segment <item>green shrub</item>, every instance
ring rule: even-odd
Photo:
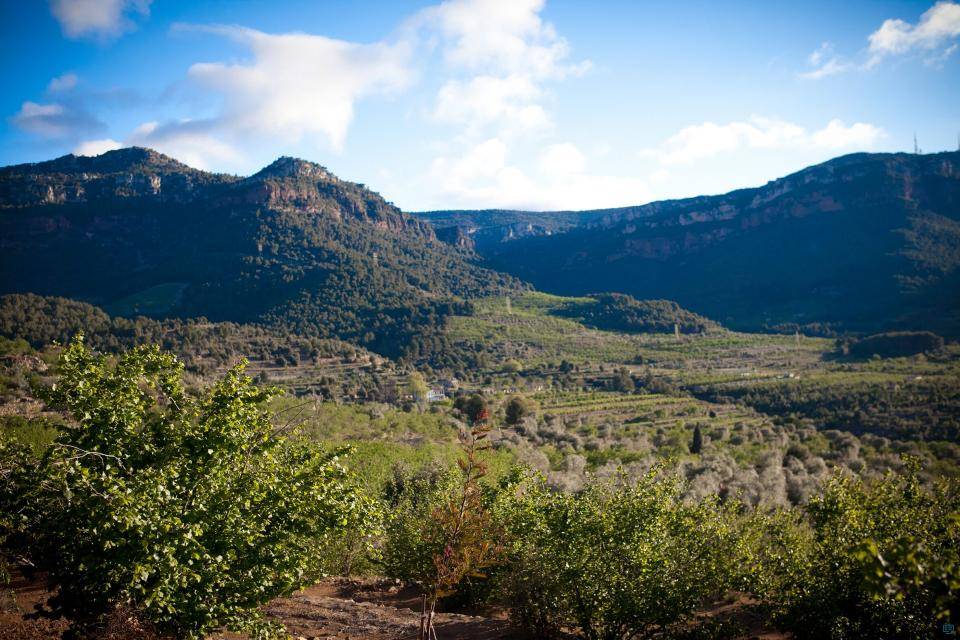
[[[632,484],[595,483],[577,495],[550,493],[542,484],[534,485],[516,504],[510,517],[511,571],[503,580],[515,621],[535,637],[552,637],[562,628],[575,627],[583,638],[600,640],[651,637],[673,629],[690,617],[694,609],[707,599],[725,592],[735,582],[738,549],[732,515],[714,501],[690,504],[681,501],[681,486],[675,478],[666,478],[655,471]]]
[[[338,459],[341,451],[327,452],[275,430],[262,404],[277,392],[255,387],[239,365],[199,397],[184,392],[181,363],[154,347],[139,347],[120,356],[113,368],[77,340],[62,352],[59,378],[49,400],[71,414],[76,422],[64,427],[35,470],[20,469],[19,490],[3,498],[16,500],[33,537],[29,542],[35,564],[47,572],[57,594],[50,605],[80,626],[101,624],[117,607],[131,608],[161,631],[180,637],[199,638],[220,627],[251,632],[260,637],[278,631],[264,622],[256,607],[277,596],[290,593],[311,580],[316,553],[339,528],[349,525],[362,534],[368,503],[354,491]]]
[[[394,469],[394,474],[385,491],[385,501],[388,514],[385,525],[385,533],[382,552],[382,563],[385,574],[422,587],[429,578],[434,548],[424,536],[423,531],[433,512],[441,503],[444,497],[454,491],[456,477],[452,470],[436,465],[427,465],[414,472],[404,465],[397,465]]]
[[[523,419],[536,413],[538,407],[536,401],[521,395],[514,395],[505,403],[505,421],[507,425],[515,426],[521,423]]]
[[[942,483],[929,488],[922,485],[913,471],[900,476],[890,475],[874,483],[838,475],[827,485],[822,496],[812,499],[807,508],[810,532],[807,542],[799,545],[794,538],[783,545],[767,542],[771,549],[778,547],[793,554],[790,563],[779,560],[771,565],[780,583],[771,595],[782,623],[799,638],[856,638],[869,637],[924,638],[933,636],[937,620],[955,613],[959,583],[955,573],[960,537],[957,509],[960,499],[957,483]]]

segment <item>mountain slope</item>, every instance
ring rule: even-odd
[[[666,298],[736,328],[753,329],[785,323],[804,325],[831,323],[842,329],[868,330],[880,327],[927,328],[958,336],[960,328],[960,152],[925,155],[897,154],[854,154],[823,163],[755,189],[743,189],[723,195],[653,203],[645,206],[609,211],[593,221],[550,236],[530,237],[483,247],[491,264],[533,283],[539,289],[566,294],[582,294],[592,291],[620,291],[642,298]]]
[[[562,232],[598,219],[613,210],[575,211],[554,211],[544,212],[493,209],[489,210],[442,210],[410,213],[411,215],[431,223],[436,229],[437,236],[448,243],[471,248],[483,253],[496,251],[499,244],[527,237],[547,236]]]
[[[114,313],[190,317],[274,324],[309,335],[342,337],[390,356],[419,355],[435,350],[444,318],[453,310],[462,310],[463,299],[523,288],[516,279],[480,267],[476,254],[438,242],[431,226],[406,214],[361,185],[340,180],[318,165],[286,157],[245,179],[197,171],[150,150],[134,148],[109,152],[94,158],[63,157],[49,162],[0,168],[0,293],[28,292],[74,298],[97,304]]]

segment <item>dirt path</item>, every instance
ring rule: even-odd
[[[267,615],[282,622],[294,637],[332,639],[405,640],[416,637],[420,619],[420,600],[412,589],[401,589],[394,581],[333,578],[288,597],[275,600],[264,609]],[[439,640],[501,640],[516,636],[504,615],[494,612],[484,612],[485,615],[470,615],[462,613],[438,613],[435,626]]]
[[[331,578],[287,597],[275,599],[263,608],[268,617],[282,623],[295,640],[412,640],[417,637],[420,619],[420,599],[416,589],[403,587],[394,580],[370,578]],[[9,588],[0,589],[0,640],[52,640],[61,638],[68,625],[62,620],[31,619],[27,616],[51,595],[39,581],[30,582],[15,574]],[[435,626],[439,640],[503,640],[520,637],[501,609],[479,611],[441,612],[437,614]],[[740,595],[700,610],[694,618],[693,626],[711,627],[710,623],[722,620],[735,623],[717,636],[769,640],[789,640],[790,636],[770,629],[750,607],[752,601]],[[107,640],[156,640],[154,635],[126,627],[119,618]],[[212,635],[208,640],[247,640],[245,636],[229,633]]]
[[[333,640],[409,640],[416,638],[420,619],[418,594],[413,589],[404,589],[392,580],[331,578],[288,597],[276,599],[263,608],[267,616],[284,624],[294,638]],[[40,581],[29,581],[15,574],[10,584],[0,590],[0,640],[58,640],[69,625],[63,620],[32,619],[28,616],[51,595]],[[496,612],[486,612],[482,615],[443,612],[438,614],[435,626],[439,640],[504,640],[516,636],[504,615]],[[240,640],[244,637],[232,634],[216,634],[209,640]]]

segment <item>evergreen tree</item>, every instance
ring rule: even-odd
[[[703,441],[701,429],[700,425],[695,425],[692,441],[690,447],[690,452],[698,455],[701,453],[703,445]]]

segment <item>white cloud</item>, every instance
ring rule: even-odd
[[[865,123],[858,123],[848,126],[838,119],[834,119],[821,129],[811,132],[797,124],[769,118],[753,117],[749,121],[731,122],[723,125],[710,122],[685,127],[655,149],[647,149],[640,152],[641,157],[655,158],[664,166],[689,164],[705,158],[746,149],[783,150],[825,149],[834,150],[847,148],[864,149],[872,147],[884,134],[881,128]]]
[[[551,119],[542,103],[545,93],[542,84],[582,73],[589,68],[589,62],[568,63],[569,45],[540,14],[544,6],[544,0],[450,0],[423,10],[410,21],[413,30],[424,32],[440,42],[444,60],[451,72],[467,76],[448,80],[438,92],[435,114],[439,120],[463,126],[467,135],[477,138],[491,134],[503,137],[508,133],[541,129],[550,125]]]
[[[819,48],[812,52],[808,58],[808,62],[812,69],[808,71],[800,73],[800,77],[808,79],[820,79],[832,75],[848,71],[856,67],[856,65],[837,56],[832,43],[824,42]]]
[[[76,87],[79,78],[73,73],[67,73],[60,76],[53,78],[49,83],[47,87],[47,93],[49,94],[69,91]]]
[[[944,46],[949,40],[960,36],[960,4],[948,0],[939,2],[922,14],[918,23],[913,25],[900,19],[887,19],[879,29],[869,36],[869,50],[873,57],[869,64],[874,64],[886,55],[902,54],[918,49],[930,51]]]
[[[954,43],[942,51],[924,59],[924,65],[938,69],[942,68],[943,64],[960,48],[960,44]]]
[[[205,170],[211,170],[226,166],[237,166],[243,162],[243,153],[235,146],[214,133],[212,123],[208,121],[190,120],[184,120],[163,124],[153,121],[143,123],[134,129],[127,141],[129,145],[149,147],[171,156],[192,167]]]
[[[950,42],[960,36],[960,4],[952,0],[941,0],[921,15],[916,26],[901,19],[886,19],[878,29],[868,36],[868,57],[860,62],[850,61],[834,54],[832,44],[824,43],[808,57],[808,62],[813,69],[799,74],[803,78],[815,80],[845,72],[875,68],[886,57],[897,55],[904,55],[917,51],[925,52],[924,64],[938,69],[957,49],[957,44]]]
[[[823,42],[820,47],[810,54],[808,61],[811,66],[819,66],[829,57],[833,56],[833,45],[829,42]]]
[[[572,144],[551,142],[550,84],[587,71],[590,62],[571,60],[569,44],[543,16],[544,0],[448,0],[422,10],[403,23],[390,39],[365,44],[303,33],[273,34],[233,25],[177,25],[173,30],[226,38],[241,46],[241,56],[197,61],[187,71],[186,96],[204,116],[144,122],[127,136],[77,136],[75,125],[71,131],[78,153],[94,153],[118,145],[150,146],[197,167],[247,171],[249,160],[262,157],[262,150],[317,146],[340,150],[345,145],[358,102],[375,95],[389,95],[406,89],[431,55],[439,59],[442,76],[430,116],[434,123],[456,127],[462,135],[444,135],[446,152],[432,163],[433,174],[442,175],[445,189],[461,198],[535,206],[572,206],[612,202],[631,203],[642,197],[646,186],[636,180],[588,173],[586,156]],[[134,26],[131,17],[148,11],[150,2],[126,0],[51,0],[51,6],[69,36],[113,37]],[[66,121],[84,97],[76,94],[77,76],[66,74],[50,82],[47,104],[29,103],[13,119],[18,126],[50,137],[67,133]],[[529,159],[529,164],[516,164],[513,153]]]
[[[560,77],[585,70],[587,63],[568,65],[564,61],[569,51],[568,43],[558,35],[552,25],[543,21],[539,14],[544,6],[544,0],[449,0],[423,10],[413,19],[414,25],[438,31],[445,42],[444,57],[451,67],[478,72],[497,72],[505,75],[522,74],[537,78]]]
[[[861,150],[871,148],[886,135],[883,130],[871,124],[858,122],[848,126],[838,119],[832,119],[827,126],[811,134],[809,141],[804,143],[817,148],[832,150],[850,149]]]
[[[296,33],[275,35],[236,26],[201,28],[207,32],[225,36],[247,47],[254,57],[250,62],[229,64],[220,62],[197,63],[190,67],[189,76],[198,86],[221,97],[225,109],[217,116],[215,125],[237,135],[255,134],[296,142],[306,137],[316,140],[325,140],[335,149],[341,149],[354,114],[354,102],[370,94],[394,91],[406,85],[410,75],[407,65],[411,53],[405,43],[392,44],[380,43],[365,45],[313,35]]]
[[[435,160],[431,169],[430,179],[440,185],[446,206],[452,201],[462,206],[515,208],[544,210],[571,209],[623,206],[649,200],[650,193],[645,182],[636,178],[591,174],[586,171],[586,158],[577,147],[569,143],[562,143],[549,146],[540,153],[537,164],[541,179],[536,181],[519,167],[509,162],[508,146],[499,138],[490,138],[470,148],[459,158],[442,157]]]
[[[549,146],[540,154],[538,161],[538,167],[541,173],[552,177],[561,178],[571,175],[582,174],[586,167],[586,159],[582,152],[574,145],[570,143],[562,143]]]
[[[486,124],[501,122],[514,129],[529,130],[549,127],[551,123],[549,115],[537,101],[543,92],[527,76],[513,75],[502,77],[482,75],[465,82],[454,80],[447,82],[439,91],[434,115],[440,121],[465,125],[470,133],[478,132]]]
[[[100,121],[80,107],[57,103],[42,104],[30,101],[25,101],[18,112],[9,119],[14,126],[45,138],[68,139],[84,134],[101,130],[105,127]]]
[[[149,8],[152,0],[50,0],[51,12],[60,24],[64,34],[71,38],[93,37],[104,40],[116,37],[135,28],[135,22],[130,18],[131,14],[145,16],[149,14]]]
[[[94,156],[99,155],[108,151],[119,149],[124,147],[123,143],[109,138],[104,139],[83,141],[73,149],[72,153],[81,156]]]
[[[461,135],[454,138],[461,151],[449,151],[433,162],[431,176],[444,190],[446,196],[468,206],[496,206],[530,208],[556,208],[634,202],[646,193],[645,186],[636,180],[588,174],[585,155],[570,143],[553,144],[539,150],[529,172],[507,158],[518,149],[530,151],[530,145],[520,139],[534,132],[539,142],[554,124],[545,103],[550,99],[548,84],[586,72],[590,62],[571,62],[569,45],[541,15],[544,0],[450,0],[421,11],[411,22],[415,30],[433,37],[452,76],[438,91],[433,115],[438,122],[460,126]]]

